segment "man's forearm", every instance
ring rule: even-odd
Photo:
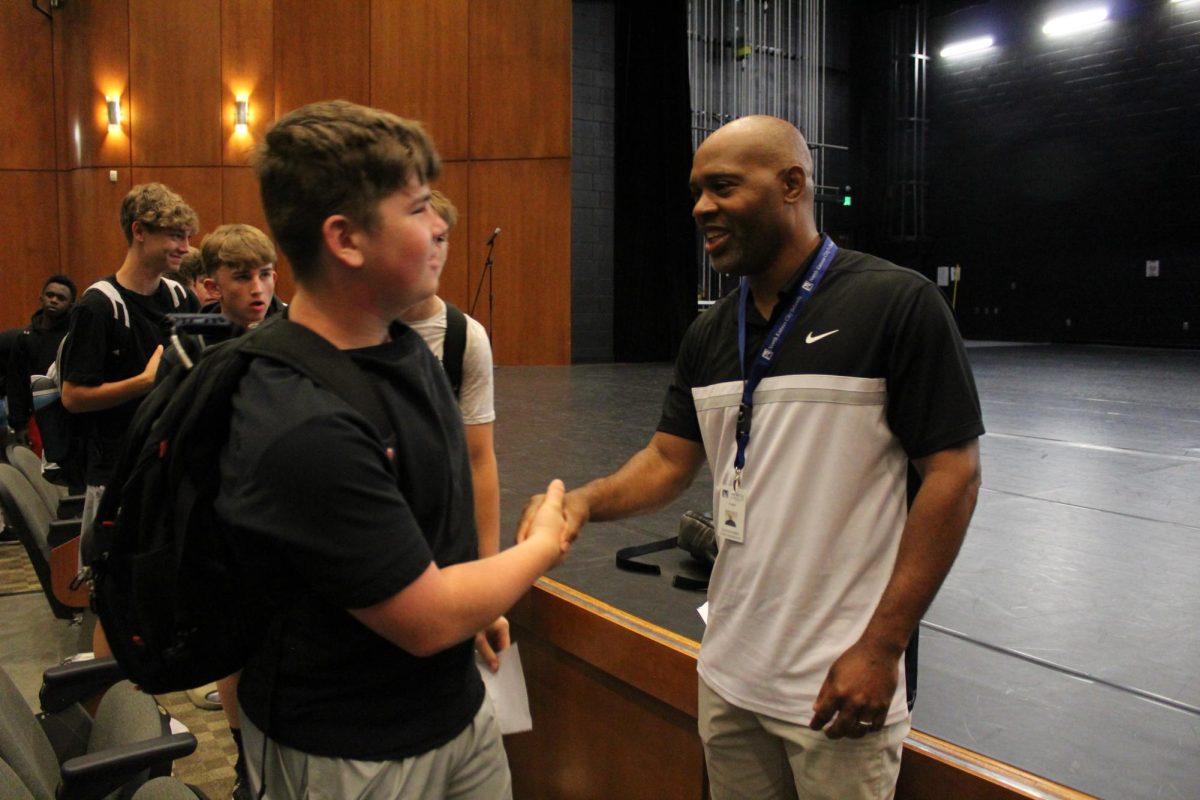
[[[608,476],[596,479],[569,493],[568,500],[574,495],[585,503],[588,511],[588,519],[596,521],[616,520],[655,510],[673,501],[690,485],[705,456],[702,444],[667,434],[656,433],[647,447],[637,453],[615,472]]]
[[[911,506],[901,539],[893,573],[861,640],[876,645],[899,657],[949,571],[959,551],[976,503],[980,482],[977,440],[931,457],[920,489]]]

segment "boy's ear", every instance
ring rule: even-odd
[[[361,268],[365,262],[365,256],[361,248],[363,228],[345,215],[331,215],[322,223],[322,236],[324,245],[337,262],[351,269]]]
[[[214,296],[218,298],[222,298],[222,295],[219,283],[212,277],[207,275],[200,279],[200,280],[205,290],[210,296]]]
[[[136,242],[144,241],[146,233],[146,229],[143,223],[138,220],[134,220],[131,224],[131,232],[132,240]]]

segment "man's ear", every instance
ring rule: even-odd
[[[810,186],[807,174],[801,165],[795,164],[784,170],[781,176],[785,187],[785,197],[788,202],[798,202],[809,190]]]
[[[144,224],[138,220],[134,220],[131,224],[131,233],[133,241],[140,242],[144,241],[145,236],[147,232]]]
[[[351,269],[361,268],[365,262],[365,257],[361,248],[363,228],[345,215],[333,215],[325,219],[322,225],[322,237],[324,245],[337,262]]]
[[[221,299],[222,295],[219,283],[213,278],[207,275],[200,279],[200,280],[206,292],[209,296]]]

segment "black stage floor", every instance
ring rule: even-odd
[[[913,720],[918,729],[1104,798],[1198,798],[1200,789],[1200,351],[1058,346],[977,346],[970,348],[989,433],[982,441],[984,486],[965,549],[922,625],[920,695]],[[496,438],[503,490],[505,531],[513,531],[525,498],[555,476],[573,485],[612,470],[649,439],[671,369],[665,365],[588,365],[557,368],[498,368]],[[685,555],[662,554],[660,577],[620,572],[612,565],[616,548],[670,535],[682,510],[708,508],[711,483],[706,469],[681,501],[658,513],[626,522],[590,525],[554,578],[698,641],[704,628],[695,610],[704,595],[670,588],[670,574],[691,570]]]

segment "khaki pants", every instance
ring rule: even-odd
[[[456,738],[434,750],[399,761],[365,761],[315,756],[269,741],[266,752],[266,799],[301,798],[308,800],[381,800],[393,798],[432,800],[512,800],[511,778],[501,736],[490,698],[485,697],[480,710],[472,722]],[[263,735],[243,712],[241,722],[247,772],[253,792],[257,797],[263,773]]]
[[[712,800],[820,799],[825,800],[891,800],[899,770],[902,744],[911,727],[907,719],[857,739],[829,740],[823,732],[742,709],[725,701],[701,679],[699,683],[699,731],[704,747]]]

